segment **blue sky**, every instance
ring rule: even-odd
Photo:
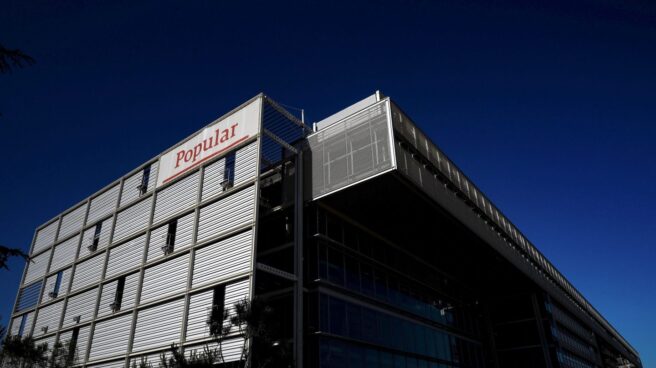
[[[28,250],[33,229],[262,90],[281,103],[305,108],[307,120],[315,121],[379,89],[396,100],[404,109],[640,352],[645,366],[656,366],[656,249],[656,147],[656,67],[656,6],[649,2],[593,1],[566,2],[396,1],[325,3],[231,2],[205,1],[118,1],[101,3],[81,1],[4,1],[0,15],[0,45],[22,49],[37,60],[36,65],[0,76],[0,134],[3,166],[0,181],[0,243]],[[23,266],[14,260],[11,272],[1,271],[0,308],[3,323],[7,322]]]

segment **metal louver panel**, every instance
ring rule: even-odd
[[[241,359],[244,345],[244,339],[240,337],[222,341],[222,352],[224,359],[226,363],[237,361]],[[208,343],[206,344],[202,344],[190,346],[185,349],[185,355],[189,356],[195,352],[198,354],[203,352],[203,350],[206,346],[211,349],[218,349],[218,343]]]
[[[92,253],[89,248],[89,247],[93,245],[95,233],[96,233],[96,228],[97,227],[93,226],[84,231],[81,245],[79,254],[79,258],[82,258]],[[103,220],[100,226],[101,226],[98,242],[95,248],[98,250],[102,249],[109,245],[109,238],[111,230],[113,217]]]
[[[107,267],[106,278],[110,278],[114,276],[140,266],[145,248],[146,236],[143,235],[136,238],[109,250],[109,257]]]
[[[177,300],[139,311],[138,313],[133,344],[133,351],[169,346],[180,341],[180,337],[185,299],[183,298]]]
[[[50,257],[51,250],[49,250],[35,257],[30,259],[27,263],[27,269],[23,283],[23,284],[27,284],[31,282],[44,276],[46,272],[48,266],[48,262]]]
[[[37,232],[32,252],[31,254],[36,253],[46,248],[54,243],[58,225],[59,221],[55,221],[43,228]]]
[[[62,277],[60,282],[60,286],[55,296],[49,295],[50,293],[55,291],[55,287],[57,279],[57,274],[52,275],[47,278],[45,286],[42,293],[41,301],[44,302],[50,301],[50,300],[61,297],[67,294],[68,288],[70,283],[71,269],[72,268],[68,268],[62,271]]]
[[[120,360],[115,360],[107,362],[103,362],[101,363],[88,365],[85,367],[94,368],[125,368],[125,360],[123,359],[118,359]]]
[[[30,312],[26,314],[23,334],[20,336],[27,336],[31,334],[32,319],[34,315],[34,312]],[[12,336],[18,335],[20,331],[20,327],[22,319],[22,315],[12,319],[12,323],[9,332]]]
[[[111,213],[116,207],[118,200],[119,188],[118,184],[114,186],[91,200],[89,207],[89,212],[86,223],[89,224],[95,223],[97,220]]]
[[[39,346],[43,345],[47,346],[45,355],[46,357],[50,357],[50,355],[54,346],[56,334],[48,337],[40,339],[34,340],[34,342],[35,346]]]
[[[177,182],[157,193],[156,203],[154,213],[154,223],[170,217],[192,207],[196,203],[199,181],[199,173],[197,172]]]
[[[184,292],[186,288],[188,277],[189,254],[185,254],[152,267],[145,269],[144,274],[144,278],[140,303],[143,304],[153,300],[180,292]]]
[[[63,239],[77,231],[80,230],[83,225],[84,219],[86,212],[86,204],[80,206],[62,217],[60,229],[57,238],[59,239]]]
[[[137,290],[139,283],[139,273],[134,273],[126,276],[124,287],[122,300],[121,301],[120,310],[126,310],[135,306]],[[118,284],[118,280],[114,280],[114,281],[104,284],[102,290],[100,304],[98,307],[98,317],[106,316],[112,313],[111,303],[115,300],[117,286]]]
[[[80,235],[77,235],[55,246],[53,256],[50,267],[50,272],[57,270],[65,266],[69,266],[75,259],[77,251],[80,238]]]
[[[240,281],[226,285],[225,291],[224,308],[228,311],[231,316],[234,315],[234,308],[235,304],[245,299],[249,299],[250,289],[250,279],[247,279]],[[233,332],[235,331],[233,328]]]
[[[74,364],[81,364],[86,356],[90,332],[90,326],[86,326],[84,327],[80,327],[76,345],[75,348]],[[59,340],[66,348],[71,339],[73,334],[73,330],[69,330],[60,333]]]
[[[201,338],[209,337],[209,328],[207,322],[211,311],[213,299],[213,289],[212,289],[193,295],[190,298],[189,308],[187,321],[186,338],[187,341]]]
[[[224,180],[225,158],[222,158],[217,161],[211,164],[205,168],[204,173],[202,193],[202,200],[206,200],[206,199],[223,192],[223,189],[220,183]]]
[[[202,248],[196,251],[195,262],[193,270],[193,280],[192,284],[194,287],[205,284],[212,283],[227,279],[241,274],[245,274],[251,271],[251,254],[253,238],[251,229],[245,232]]]
[[[248,181],[254,178],[257,173],[257,164],[258,156],[257,151],[258,143],[254,142],[240,149],[236,152],[235,159],[235,169],[234,184],[237,185]]]
[[[39,309],[37,315],[33,336],[41,336],[58,330],[59,324],[63,309],[63,301],[58,302]]]
[[[152,200],[152,195],[150,197],[118,213],[112,242],[115,243],[141,230],[145,230],[148,224]]]
[[[127,204],[139,198],[141,194],[139,186],[141,185],[143,177],[143,169],[136,172],[128,178],[124,180],[122,188],[120,202],[119,207]]]
[[[163,354],[167,360],[172,356],[170,350],[166,350],[158,352],[147,354],[141,356],[135,357],[130,358],[130,368],[135,364],[138,368],[143,360],[146,364],[147,367],[151,367],[155,368],[158,367],[161,361],[161,357]]]
[[[22,315],[12,319],[10,327],[8,330],[10,336],[17,336],[20,331],[20,327],[22,319]]]
[[[43,282],[39,281],[20,289],[18,297],[17,304],[15,312],[34,307],[37,304],[41,289],[42,283]]]
[[[249,187],[200,209],[197,241],[200,242],[211,238],[243,225],[254,222],[255,196],[255,189],[253,185]]]
[[[191,213],[178,219],[175,234],[173,249],[174,252],[188,248],[192,242],[194,219],[195,213]],[[151,233],[147,256],[147,262],[162,258],[164,255],[163,247],[166,247],[168,228],[168,224],[166,224],[154,230]]]
[[[83,323],[91,320],[95,311],[98,288],[94,288],[77,295],[69,297],[62,326],[64,328],[80,323]],[[76,321],[78,317],[80,321]]]
[[[119,355],[124,355],[126,352],[131,329],[132,313],[105,320],[96,324],[94,333],[92,337],[89,359],[92,360]]]
[[[86,260],[78,264],[75,269],[71,288],[71,292],[92,284],[97,283],[100,279],[104,263],[105,254],[103,253]]]

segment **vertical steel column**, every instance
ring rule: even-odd
[[[293,334],[294,344],[294,359],[296,368],[303,368],[303,351],[304,329],[303,324],[304,320],[303,307],[303,239],[304,235],[303,226],[304,221],[303,214],[304,197],[303,194],[303,150],[300,146],[295,161],[295,190],[294,217],[295,225],[294,246],[294,272],[296,279],[294,290],[294,330]]]

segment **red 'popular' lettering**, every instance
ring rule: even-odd
[[[176,170],[180,166],[182,162],[186,163],[190,161],[195,162],[203,152],[207,151],[218,145],[231,139],[235,136],[238,123],[234,123],[228,129],[216,129],[214,136],[205,139],[193,147],[193,149],[179,151],[176,155],[176,162],[175,166]]]
[[[178,152],[177,155],[175,168],[178,168],[180,165],[180,161],[184,158],[185,152],[186,151],[182,150]]]

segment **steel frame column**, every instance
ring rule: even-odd
[[[304,328],[303,324],[304,320],[303,305],[303,240],[304,235],[303,226],[304,221],[303,214],[304,197],[303,194],[303,150],[300,148],[296,156],[295,169],[295,188],[294,219],[295,223],[294,230],[295,231],[294,238],[294,273],[296,277],[296,281],[294,285],[294,330],[293,334],[294,348],[294,360],[296,368],[303,368],[303,350]]]

